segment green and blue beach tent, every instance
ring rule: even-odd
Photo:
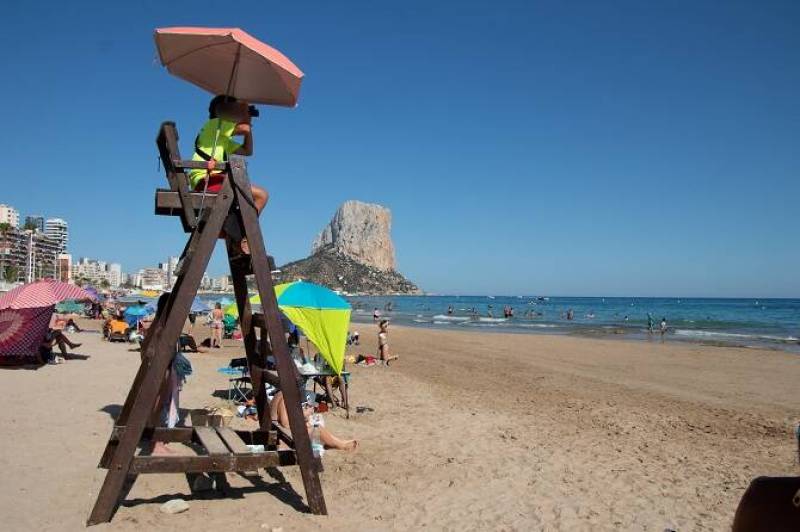
[[[279,308],[291,322],[301,329],[306,337],[319,349],[320,353],[334,371],[339,375],[343,369],[347,335],[349,329],[351,306],[345,299],[326,287],[306,282],[294,282],[277,285],[275,291]],[[254,304],[260,304],[260,298],[257,294],[249,300]]]

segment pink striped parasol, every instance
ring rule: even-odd
[[[78,286],[52,280],[43,280],[17,287],[0,297],[0,309],[17,309],[36,308],[52,306],[61,301],[70,299],[79,300],[94,300],[93,295]]]
[[[37,356],[39,348],[46,334],[54,308],[53,306],[38,308],[14,309],[6,309],[0,310],[0,365],[23,363]]]

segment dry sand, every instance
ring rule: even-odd
[[[338,410],[325,416],[334,433],[361,440],[358,453],[327,452],[323,485],[330,515],[324,518],[303,513],[303,490],[297,468],[282,469],[283,478],[264,474],[262,483],[229,473],[233,498],[192,495],[183,475],[142,475],[111,523],[95,529],[259,530],[282,526],[284,530],[370,530],[422,528],[437,530],[662,530],[666,528],[723,530],[729,527],[738,500],[752,476],[798,474],[793,429],[797,417],[800,358],[788,353],[670,343],[587,339],[567,337],[439,331],[392,327],[391,346],[402,358],[394,367],[353,367],[352,404],[372,407],[375,411],[345,419]],[[0,386],[4,398],[0,418],[5,433],[0,441],[0,512],[3,530],[81,530],[105,474],[95,467],[112,425],[111,413],[117,412],[138,366],[138,355],[126,345],[102,343],[97,333],[74,334],[86,359],[33,370],[0,370]],[[190,355],[195,371],[182,395],[182,408],[201,407],[223,402],[210,393],[227,387],[227,380],[215,370],[241,351],[241,343],[230,341],[222,352]],[[162,515],[158,506],[174,496],[189,500],[190,510],[178,515]],[[374,352],[374,335],[361,333],[366,343],[350,352]]]

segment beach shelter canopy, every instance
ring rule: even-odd
[[[81,314],[84,312],[85,308],[83,303],[73,300],[65,300],[55,305],[55,311],[59,313],[66,313]]]
[[[320,351],[320,353],[337,374],[341,373],[344,363],[344,357],[351,312],[351,307],[347,301],[326,287],[306,282],[294,282],[277,285],[275,289],[279,308],[308,338]],[[260,298],[255,296],[249,300],[255,304],[260,304]]]
[[[174,27],[156,29],[154,37],[160,60],[170,73],[210,92],[215,95],[225,94],[247,102],[290,107],[296,106],[304,73],[280,52],[238,28]]]
[[[10,308],[15,309],[50,307],[64,300],[93,300],[92,296],[80,287],[73,285],[53,280],[44,280],[23,285],[12,290],[0,297],[0,309]]]
[[[135,326],[137,322],[144,317],[149,315],[155,312],[154,308],[149,305],[145,306],[131,306],[125,309],[124,314],[125,321],[131,326]]]
[[[0,310],[0,364],[14,364],[25,363],[36,357],[40,346],[48,329],[51,317],[54,310],[53,306],[18,309],[6,309]]]
[[[193,301],[191,307],[190,312],[195,314],[208,312],[210,310],[208,305],[201,300],[196,296]]]

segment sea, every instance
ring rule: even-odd
[[[599,297],[484,296],[442,296],[348,296],[353,308],[352,321],[365,326],[372,323],[374,308],[392,322],[404,325],[455,330],[473,330],[499,332],[560,334],[656,341],[683,341],[725,346],[769,348],[800,353],[800,299],[659,298]],[[648,332],[648,312],[655,323],[655,333]],[[667,332],[662,336],[658,328],[662,319],[666,320]],[[504,317],[504,307],[513,308],[513,317]]]

